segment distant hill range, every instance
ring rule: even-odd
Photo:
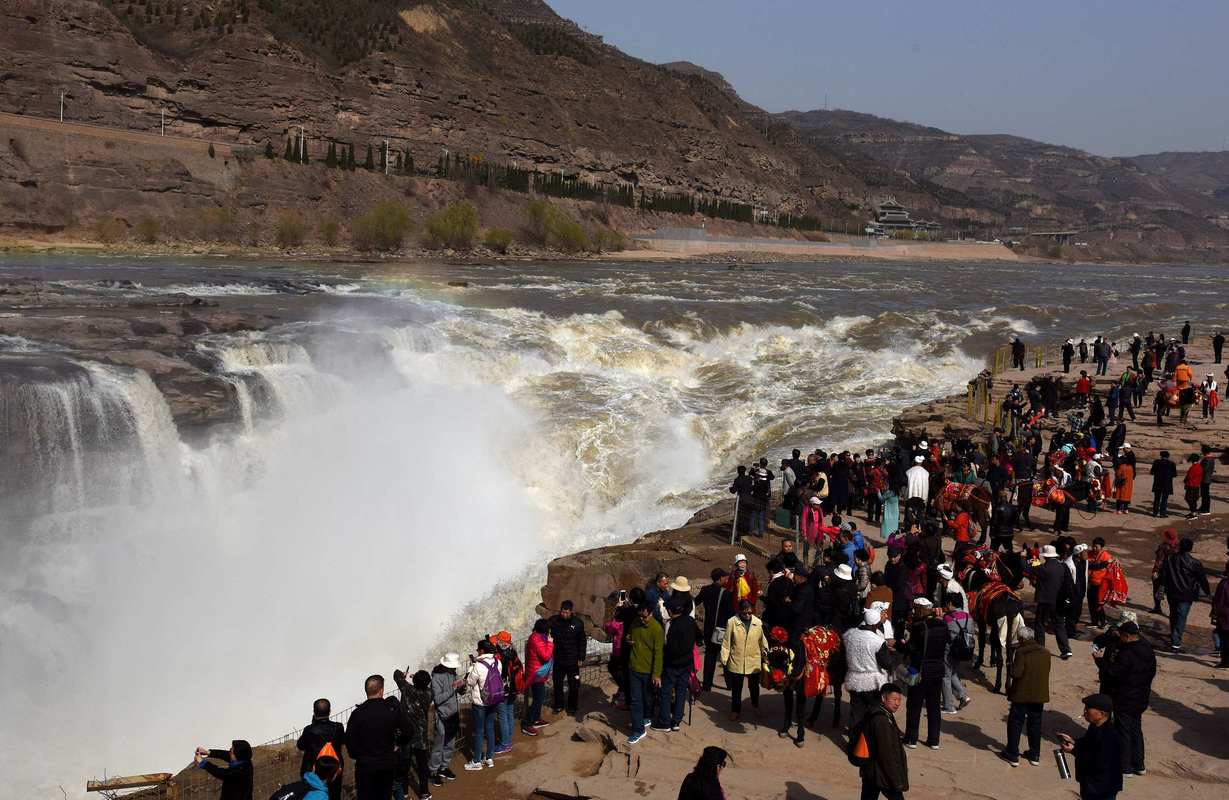
[[[56,0],[9,0],[0,10],[0,111],[55,119],[63,90],[67,120],[156,132],[165,110],[168,133],[281,152],[286,137],[301,126],[309,140],[389,144],[430,166],[446,151],[658,190],[679,190],[744,202],[773,213],[815,214],[832,230],[861,229],[877,201],[890,196],[953,233],[1006,236],[1072,228],[1100,243],[1133,241],[1137,256],[1229,258],[1229,153],[1178,153],[1111,159],[1011,136],[967,136],[847,111],[768,113],[743,100],[723,76],[685,61],[655,66],[627,55],[553,11],[541,0]],[[63,220],[43,219],[49,206],[26,200],[38,172],[0,138],[0,179],[10,224],[54,230]],[[126,182],[107,195],[118,204],[136,200],[131,192],[156,191]],[[57,187],[66,193],[90,189],[68,176]]]

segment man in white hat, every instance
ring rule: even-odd
[[[862,611],[858,598],[856,584],[853,579],[853,572],[848,564],[843,563],[834,567],[832,585],[834,621],[840,631],[855,626]]]
[[[955,569],[950,565],[945,563],[937,567],[937,572],[941,579],[936,582],[935,594],[936,598],[936,607],[945,607],[947,595],[959,595],[962,599],[961,608],[968,608],[967,595],[964,589],[955,578]]]
[[[920,523],[929,501],[930,481],[930,472],[924,467],[925,456],[919,454],[914,457],[914,465],[906,471],[907,482],[906,499],[907,518],[905,526],[907,527],[914,521]]]
[[[1075,354],[1074,339],[1068,338],[1062,347],[1061,351],[1064,373],[1069,373],[1072,360]]]
[[[850,714],[850,725],[856,727],[869,710],[873,709],[878,701],[878,690],[887,680],[887,670],[894,662],[895,656],[877,628],[882,624],[879,609],[871,608],[863,611],[862,624],[845,632],[842,637],[847,665],[844,687],[849,694]]]
[[[1047,622],[1053,624],[1055,636],[1058,642],[1061,658],[1068,659],[1072,654],[1068,640],[1065,620],[1069,605],[1074,602],[1074,583],[1071,573],[1062,562],[1053,544],[1043,546],[1041,553],[1044,562],[1038,567],[1029,569],[1036,581],[1035,599],[1036,609],[1033,627],[1036,641],[1044,647]]]

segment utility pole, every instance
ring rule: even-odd
[[[304,127],[302,125],[298,125],[300,132],[300,138],[299,142],[300,146],[300,163],[304,163],[306,148],[306,143]]]
[[[60,93],[60,110],[59,120],[62,124],[64,120],[64,106],[65,94],[62,90]]]
[[[389,144],[387,139],[383,139],[383,146],[384,154],[383,152],[384,172],[386,176],[389,174]]]
[[[165,108],[161,108],[161,135],[165,137]]]

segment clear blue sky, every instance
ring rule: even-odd
[[[852,2],[831,3],[824,0],[546,0],[558,12],[634,56],[653,62],[688,60],[723,73],[745,99],[771,111],[822,108],[826,90],[830,106],[931,125],[959,133],[1010,133],[1108,155],[1128,155],[1171,150],[1226,150],[1229,125],[1229,0],[1033,0],[1026,2],[951,0]]]

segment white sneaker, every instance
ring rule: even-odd
[[[495,768],[495,761],[491,758],[489,758],[484,761],[484,766],[488,768]]]
[[[464,765],[464,769],[468,771],[476,771],[481,770],[483,766],[482,762],[466,762]]]

